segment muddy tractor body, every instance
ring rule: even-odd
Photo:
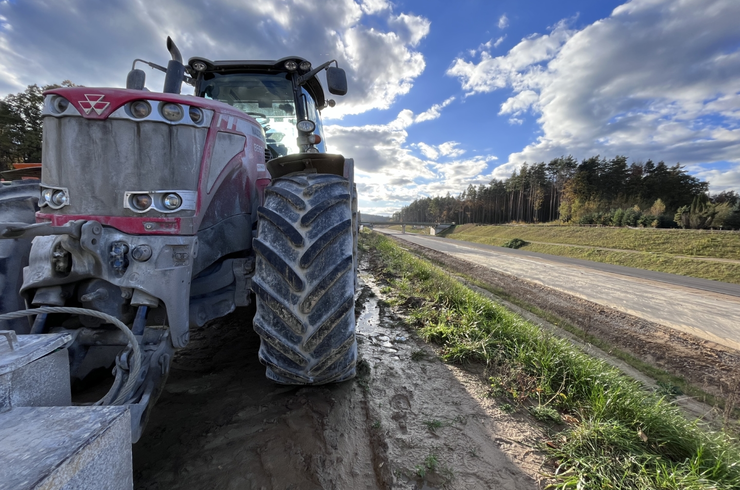
[[[164,384],[175,351],[188,345],[190,330],[257,300],[254,328],[261,337],[260,359],[272,381],[289,384],[317,384],[340,381],[354,377],[356,354],[353,307],[356,272],[357,215],[352,160],[325,152],[320,113],[328,104],[317,75],[327,69],[328,91],[342,96],[347,90],[343,71],[327,63],[315,70],[303,58],[291,57],[275,61],[214,62],[196,57],[184,66],[176,47],[169,43],[173,59],[167,69],[145,62],[167,73],[162,94],[144,89],[144,72],[132,69],[125,89],[74,87],[47,91],[43,109],[43,159],[40,181],[22,180],[0,190],[0,281],[2,330],[12,330],[16,336],[66,334],[72,403],[129,405],[133,440],[138,440],[149,411]],[[183,81],[194,86],[195,95],[179,95]]]

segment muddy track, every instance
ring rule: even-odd
[[[362,265],[363,286],[356,303],[359,352],[358,377],[352,381],[319,387],[294,387],[277,385],[267,380],[257,357],[259,339],[251,327],[252,311],[245,309],[191,332],[191,344],[176,355],[170,377],[140,442],[134,446],[135,489],[431,489],[440,488],[520,490],[544,488],[547,461],[536,448],[542,440],[542,430],[524,411],[505,413],[494,399],[487,398],[487,388],[480,375],[441,363],[433,349],[414,335],[382,299],[372,271],[372,254],[367,254]]]
[[[706,392],[722,398],[740,396],[740,352],[700,338],[621,312],[591,302],[505,273],[495,271],[407,241],[393,238],[403,247],[449,269],[473,278],[491,287],[565,320],[590,335],[595,336],[641,360],[685,379]]]

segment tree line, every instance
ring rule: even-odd
[[[670,166],[661,160],[657,163],[652,161],[628,163],[626,156],[617,156],[608,160],[599,156],[590,157],[579,162],[571,156],[555,158],[548,163],[525,164],[514,172],[509,179],[491,181],[488,185],[470,186],[458,196],[421,197],[393,215],[393,220],[493,224],[517,222],[538,223],[557,221],[575,224],[591,224],[611,226],[635,226],[705,228],[740,228],[740,197],[732,190],[712,196],[708,195],[708,183],[688,174],[680,164]]]

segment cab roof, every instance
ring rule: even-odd
[[[213,61],[200,57],[193,57],[189,59],[187,69],[188,73],[196,79],[200,73],[238,74],[236,73],[264,73],[268,74],[287,73],[292,73],[285,68],[285,63],[291,60],[295,61],[299,66],[301,62],[309,61],[297,56],[289,56],[276,60],[235,60]],[[323,88],[317,77],[314,76],[307,80],[304,86],[313,97],[318,107],[322,107],[326,104]],[[199,72],[193,68],[194,63],[198,61],[203,62],[207,67],[205,71]],[[294,71],[300,75],[302,75],[307,72],[299,69]]]

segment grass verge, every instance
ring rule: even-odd
[[[740,248],[740,233],[703,232],[694,230],[616,229],[606,228],[585,228],[525,225],[509,226],[486,226],[464,225],[444,236],[450,238],[491,245],[507,247],[516,239],[523,243],[516,247],[536,252],[681,275],[736,284],[740,284],[740,263],[705,260],[700,258],[736,259]],[[593,247],[604,247],[623,250],[606,250]]]
[[[494,238],[502,242],[516,238],[528,241],[543,242],[553,244],[565,244],[679,255],[740,260],[740,233],[702,230],[662,229],[643,228],[637,229],[629,228],[559,226],[537,225],[459,225],[446,234],[447,237],[473,241],[477,238]]]
[[[672,489],[740,489],[740,445],[723,431],[712,431],[686,419],[678,408],[664,398],[649,392],[605,362],[586,355],[566,341],[556,338],[491,301],[463,286],[436,267],[402,250],[389,239],[374,233],[362,236],[379,253],[385,267],[384,276],[391,284],[399,305],[411,298],[420,298],[423,306],[411,311],[409,319],[424,339],[440,346],[443,360],[457,363],[473,361],[486,363],[493,374],[490,380],[492,393],[527,407],[541,418],[554,421],[548,439],[542,447],[553,459],[553,488]]]

